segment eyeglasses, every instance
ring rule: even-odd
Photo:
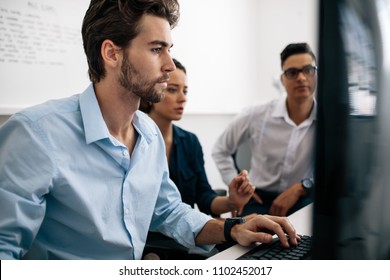
[[[313,77],[315,75],[317,68],[316,66],[311,65],[307,65],[299,69],[297,68],[290,68],[284,71],[283,73],[286,77],[288,79],[292,80],[297,78],[300,72],[302,72],[305,76],[309,77]]]

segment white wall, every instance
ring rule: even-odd
[[[246,106],[256,103],[261,103],[278,96],[279,92],[273,84],[275,77],[278,81],[281,72],[279,54],[288,43],[306,41],[316,50],[317,46],[317,0],[196,0],[181,0],[181,18],[179,24],[173,31],[174,46],[172,50],[172,55],[187,66],[190,90],[187,112],[206,113],[236,113]]]

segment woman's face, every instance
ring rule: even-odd
[[[165,97],[158,103],[154,103],[152,109],[150,113],[161,119],[163,118],[170,121],[177,121],[181,119],[183,114],[185,103],[187,99],[187,90],[188,88],[187,83],[187,79],[186,75],[182,69],[176,68],[177,69],[170,73],[170,77],[166,88],[164,92]]]

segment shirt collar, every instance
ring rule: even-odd
[[[172,126],[173,128],[173,143],[175,146],[178,142],[179,141],[178,138],[185,138],[186,136],[184,132],[180,129],[179,128],[179,127],[173,124]]]
[[[85,136],[87,144],[106,138],[109,138],[109,131],[104,120],[94,91],[93,84],[90,84],[88,88],[80,95],[80,109],[82,117],[85,132]]]
[[[179,128],[179,127],[173,124],[172,127],[173,125],[173,133],[179,137],[186,137],[186,134],[180,129]]]
[[[147,143],[150,144],[157,134],[159,134],[159,130],[156,124],[152,121],[148,115],[141,111],[137,110],[135,114],[134,115],[132,122],[135,128],[136,129],[140,136],[144,137]]]
[[[110,134],[102,115],[95,93],[92,83],[80,96],[80,109],[84,126],[86,142],[88,144],[101,140],[101,139],[110,138]],[[149,143],[151,142],[153,138],[156,134],[156,129],[152,127],[152,122],[148,121],[149,117],[143,113],[138,110],[134,115],[133,120],[133,124],[138,133]]]
[[[272,113],[272,117],[279,118],[277,117],[284,118],[287,120],[291,120],[290,119],[288,115],[287,106],[286,107],[287,96],[284,97],[279,99],[278,99],[275,105]],[[307,120],[310,122],[316,120],[317,112],[317,103],[315,97],[314,99],[313,98],[314,102],[313,108],[309,117]]]
[[[282,97],[284,98],[279,98],[276,103],[273,110],[272,115],[272,116],[276,118],[280,117],[282,118],[286,116],[288,117],[288,114],[286,104],[286,97]]]

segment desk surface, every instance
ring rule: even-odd
[[[298,234],[308,235],[312,234],[312,203],[294,213],[288,217],[291,222],[296,230]],[[255,244],[252,246],[245,247],[237,244],[209,258],[209,260],[231,260],[236,259],[257,245]]]

